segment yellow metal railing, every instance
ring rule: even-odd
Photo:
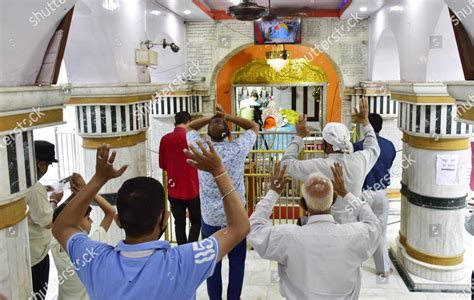
[[[246,208],[249,216],[252,214],[258,201],[264,198],[269,189],[272,169],[275,162],[280,161],[284,154],[286,148],[291,142],[295,133],[266,133],[259,133],[253,150],[250,151],[245,164],[244,177],[247,204]],[[301,195],[301,181],[291,178],[280,198],[275,205],[272,217],[273,224],[291,224],[295,223],[302,213],[300,209],[299,202]],[[316,150],[321,142],[321,138],[314,134],[305,141],[305,147],[300,154],[300,159],[309,159],[323,157],[324,154],[322,150]],[[174,218],[170,216],[168,229],[165,234],[166,241],[176,242],[174,231]],[[163,174],[163,184],[167,198],[167,180],[165,172]],[[272,149],[277,145],[285,145],[284,149]],[[234,138],[242,133],[233,133]],[[169,207],[167,200],[165,208]],[[186,227],[189,229],[189,220]],[[263,142],[267,140],[267,145]],[[267,146],[272,150],[267,150]]]

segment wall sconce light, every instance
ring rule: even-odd
[[[164,39],[160,42],[159,43],[148,40],[143,41],[140,43],[141,47],[145,46],[147,49],[151,49],[153,46],[158,45],[162,45],[164,50],[168,45],[174,53],[177,53],[180,49],[181,48],[174,43],[167,43],[166,39]]]

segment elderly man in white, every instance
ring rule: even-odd
[[[301,226],[289,224],[272,226],[269,218],[272,213],[274,204],[278,199],[286,184],[284,177],[285,167],[281,171],[278,164],[271,180],[271,189],[263,200],[258,203],[255,211],[250,219],[251,229],[248,240],[260,256],[264,258],[277,261],[280,280],[280,293],[284,298],[301,300],[308,299],[358,299],[361,285],[361,266],[364,261],[371,257],[377,246],[382,232],[382,224],[366,203],[361,203],[353,213],[361,220],[355,223],[343,224],[337,224],[329,211],[337,194],[343,202],[348,203],[356,197],[345,189],[342,166],[336,163],[332,170],[334,179],[332,183],[328,178],[318,174],[311,174],[303,186],[303,192],[304,198],[300,201],[310,215],[307,225]]]
[[[363,150],[354,153],[350,138],[350,134],[346,126],[340,123],[328,123],[323,130],[323,147],[328,158],[319,158],[307,160],[298,160],[299,152],[304,148],[304,138],[310,134],[306,124],[306,116],[299,119],[297,126],[297,131],[296,136],[287,149],[281,161],[282,165],[286,166],[288,174],[297,179],[302,180],[306,180],[310,174],[317,172],[329,178],[332,178],[331,168],[336,162],[342,165],[344,172],[346,186],[348,191],[352,193],[355,197],[360,198],[363,184],[365,178],[376,162],[380,154],[380,148],[373,127],[370,125],[368,117],[369,113],[368,103],[366,99],[362,99],[360,103],[360,107],[357,113],[358,120],[362,125],[361,131],[365,134],[365,140],[363,146]],[[356,222],[354,211],[362,202],[358,200],[355,202],[345,203],[339,198],[333,206],[331,210],[333,216],[338,223]]]

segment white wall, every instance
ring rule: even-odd
[[[441,0],[389,0],[386,5],[369,19],[369,51],[370,55],[369,64],[369,75],[372,80],[380,79],[391,74],[380,74],[379,69],[375,69],[376,73],[374,75],[374,65],[377,57],[379,57],[378,50],[383,51],[383,48],[377,48],[382,34],[388,29],[393,32],[400,55],[400,76],[402,81],[426,82],[428,80],[440,81],[447,80],[457,80],[462,71],[458,56],[450,22],[450,18],[445,3]],[[430,38],[434,35],[443,35],[443,47],[430,54]],[[428,63],[431,59],[430,66],[428,69]]]
[[[160,46],[156,46],[152,49],[158,52],[159,65],[156,70],[151,69],[150,74],[153,82],[165,82],[175,76],[176,72],[182,72],[186,49],[184,42],[184,21],[179,17],[163,9],[152,0],[109,0],[105,1],[87,0],[79,0],[76,6],[68,42],[64,58],[69,82],[77,84],[97,84],[151,82],[146,67],[135,65],[135,49],[140,47],[140,42],[148,39],[158,42],[164,38],[175,43],[182,48],[178,54],[173,54],[169,48],[164,49]]]
[[[60,22],[77,0],[38,0],[34,1],[26,0],[16,0],[14,1],[0,1],[0,35],[1,39],[0,48],[0,86],[10,86],[33,85],[35,81],[42,64],[43,58],[50,40],[54,33]]]
[[[451,20],[449,17],[448,5],[444,7],[432,36],[442,36],[442,49],[430,49],[427,60],[427,73],[426,82],[440,82],[447,81],[464,80],[464,75],[456,41]]]
[[[388,27],[383,33],[380,38],[373,54],[373,63],[372,80],[377,81],[377,80],[384,81],[395,80],[400,80],[400,57],[395,37],[392,31]]]
[[[149,145],[152,151],[151,154],[151,162],[153,174],[153,178],[154,178],[162,182],[162,169],[159,168],[159,158],[158,154],[160,142],[162,137],[168,133],[172,132],[174,129],[174,116],[172,117],[162,117],[158,118],[152,117],[151,119],[149,135]]]
[[[158,42],[164,39],[168,42],[173,42],[180,47],[180,51],[174,54],[168,46],[165,50],[160,46],[156,46],[152,49],[158,52],[158,66],[149,68],[149,72],[152,82],[160,83],[165,82],[170,82],[174,80],[178,74],[182,74],[185,69],[186,63],[186,52],[185,25],[182,18],[168,11],[164,10],[153,1],[148,0],[147,5],[146,30],[145,34],[147,39]],[[156,14],[160,11],[159,15]]]

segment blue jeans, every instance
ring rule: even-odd
[[[246,252],[246,239],[245,239],[228,253],[229,265],[229,280],[227,292],[227,300],[236,300],[240,299],[244,279]],[[216,266],[213,275],[207,279],[207,287],[208,295],[210,300],[218,300],[222,299],[222,281],[221,272],[222,264],[220,261]],[[221,229],[221,227],[211,226],[202,222],[201,230],[203,239],[209,237],[213,234]]]

